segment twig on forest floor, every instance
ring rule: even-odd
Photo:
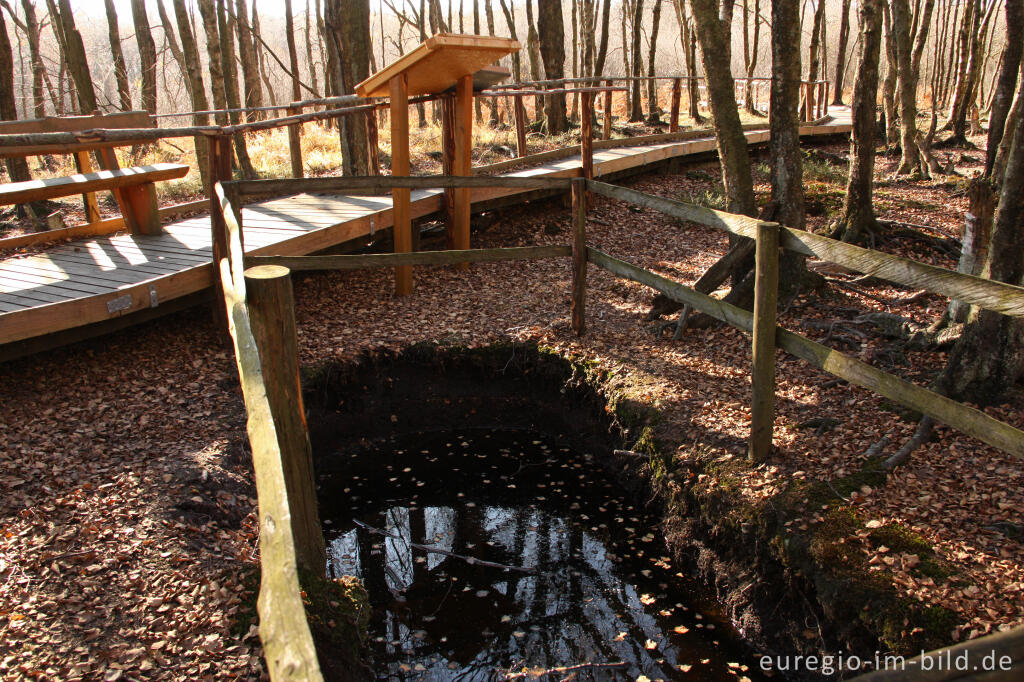
[[[502,680],[533,679],[538,679],[549,675],[571,673],[594,669],[620,669],[628,667],[626,662],[613,662],[611,663],[586,663],[569,666],[556,667],[545,670],[528,670],[516,673],[506,673]]]
[[[914,434],[903,447],[885,461],[882,466],[887,470],[891,470],[905,462],[909,458],[913,451],[928,440],[932,433],[934,425],[934,420],[928,416],[924,416],[921,420]]]
[[[537,574],[537,568],[508,565],[488,561],[469,556],[462,555],[429,545],[410,542],[405,542],[409,547],[430,553],[434,553],[462,560],[469,564],[531,574]],[[402,537],[393,535],[384,530],[373,527],[358,520],[354,520],[356,525],[372,533],[393,539],[405,541]]]

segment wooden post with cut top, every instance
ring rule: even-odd
[[[581,142],[581,154],[582,176],[586,179],[594,179],[593,129],[592,131],[594,93],[582,93],[581,100],[581,124],[580,128]]]
[[[289,269],[278,265],[261,265],[245,270],[245,282],[252,329],[259,352],[264,383],[280,450],[297,563],[300,569],[314,577],[323,577],[326,569],[326,551],[318,510],[311,450],[301,391],[293,291]]]
[[[297,178],[303,178],[303,165],[301,145],[301,125],[297,123],[288,125],[288,131],[289,149],[292,177]],[[287,115],[292,116],[297,115],[301,113],[301,108],[296,106],[294,102],[287,110]]]
[[[522,95],[512,95],[513,107],[517,140],[517,156],[521,158],[528,155],[527,147],[526,112],[522,99]]]
[[[755,265],[755,281],[752,341],[752,386],[751,427],[748,451],[749,458],[754,462],[764,462],[771,453],[775,410],[775,372],[776,328],[779,264],[779,224],[761,221],[757,225]]]
[[[456,151],[455,146],[455,100],[453,95],[445,94],[440,97],[442,128],[442,175],[454,175]],[[445,225],[446,249],[455,249],[455,188],[445,188],[442,201],[442,214]]]
[[[390,78],[390,101],[392,153],[392,175],[397,177],[410,176],[408,112],[408,78],[406,73],[400,73]],[[411,251],[411,190],[396,187],[392,189],[393,211],[393,232],[395,253],[407,253]],[[411,266],[395,266],[395,294],[399,296],[410,295],[413,286]]]
[[[679,119],[681,99],[682,78],[674,78],[672,86],[670,114],[670,132],[677,132],[679,128]]]
[[[587,213],[586,178],[574,178],[572,183],[573,242],[572,247],[572,265],[571,320],[572,329],[577,336],[582,336],[585,332],[585,305],[587,260],[586,245],[586,217]]]

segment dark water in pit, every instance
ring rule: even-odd
[[[756,656],[738,641],[738,635],[709,602],[701,599],[695,581],[669,558],[652,518],[645,516],[608,480],[592,457],[572,451],[558,439],[529,433],[492,431],[416,435],[337,454],[324,462],[337,467],[320,478],[321,511],[328,544],[329,575],[353,574],[363,579],[375,608],[370,628],[373,665],[379,680],[477,681],[503,679],[502,671],[620,662],[628,664],[622,669],[601,668],[579,672],[579,680],[635,680],[642,674],[650,679],[759,680]],[[417,543],[472,558],[473,562],[416,548]],[[530,573],[480,565],[480,560],[534,570]]]

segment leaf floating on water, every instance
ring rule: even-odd
[[[625,640],[628,634],[628,633],[624,631],[619,633],[618,634],[613,640],[613,642],[620,642]]]
[[[644,605],[649,605],[655,603],[655,597],[646,593],[641,595],[640,600]]]
[[[649,650],[653,650],[657,648],[658,644],[654,640],[648,639],[645,642],[645,648]]]
[[[689,628],[683,625],[679,625],[674,628],[673,631],[678,634],[685,634],[689,632]]]

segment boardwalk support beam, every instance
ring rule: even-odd
[[[406,74],[402,73],[391,78],[390,83],[391,102],[390,100],[392,155],[392,175],[401,177],[410,175],[408,111],[408,83]],[[392,188],[394,253],[407,253],[412,251],[410,189]],[[396,266],[395,271],[395,296],[411,295],[413,283],[411,266]]]

